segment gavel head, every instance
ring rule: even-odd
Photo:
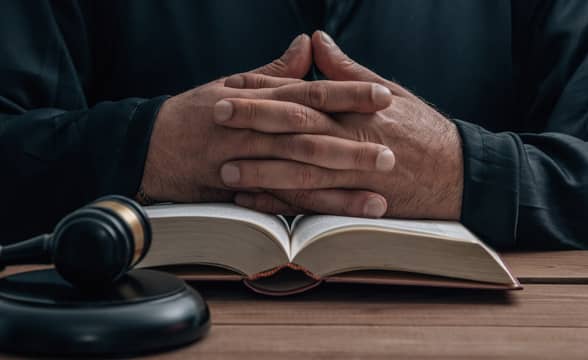
[[[143,259],[149,249],[151,242],[151,228],[147,215],[140,205],[130,199],[120,196],[114,195],[98,199],[90,204],[71,213],[58,223],[53,234],[52,249],[53,262],[57,271],[62,277],[73,285],[79,287],[101,287],[116,281]]]

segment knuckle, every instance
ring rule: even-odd
[[[245,104],[245,119],[249,121],[254,121],[256,117],[257,107],[255,103],[250,101],[246,101]]]
[[[284,59],[280,58],[275,60],[271,63],[268,66],[269,73],[274,74],[279,74],[286,73],[288,68],[287,62]]]
[[[266,78],[262,75],[257,75],[251,78],[252,87],[258,89],[267,87],[266,86]]]
[[[308,104],[313,107],[318,108],[323,108],[326,104],[328,100],[328,91],[325,85],[320,82],[310,82],[306,88],[306,99]]]
[[[312,124],[311,114],[308,109],[302,106],[292,106],[288,108],[287,116],[290,122],[295,130],[305,130],[311,128]]]
[[[299,178],[300,186],[303,188],[308,188],[313,186],[316,179],[311,168],[305,166],[300,169],[299,174]]]
[[[362,168],[365,162],[368,155],[369,151],[367,147],[362,145],[358,147],[354,152],[353,150],[353,164],[358,168]]]
[[[345,56],[340,62],[340,67],[345,69],[348,70],[355,70],[356,66],[357,66],[356,62],[347,56]]]
[[[241,88],[245,88],[246,89],[251,88],[252,83],[252,79],[255,75],[256,74],[244,73],[239,75],[238,75],[242,84]]]

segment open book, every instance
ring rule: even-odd
[[[145,208],[152,222],[153,240],[151,250],[140,266],[147,267],[162,266],[189,280],[244,280],[246,285],[259,292],[275,294],[287,294],[302,291],[317,285],[322,281],[508,289],[520,288],[520,284],[497,254],[460,224],[455,222],[357,218],[321,215],[297,217],[290,225],[283,217],[264,214],[229,204],[173,204],[152,206]]]

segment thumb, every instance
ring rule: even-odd
[[[281,57],[266,65],[251,71],[254,73],[278,77],[284,77],[302,79],[308,72],[312,63],[312,50],[310,38],[305,34],[301,34],[293,40],[289,47]]]
[[[387,85],[385,80],[373,72],[352,60],[340,49],[329,35],[322,31],[316,31],[312,37],[312,45],[315,63],[318,68],[328,79],[340,81],[368,81]]]
[[[322,31],[316,31],[312,37],[312,51],[314,55],[314,62],[318,69],[329,79],[339,81],[361,81],[377,83],[386,87],[396,96],[415,98],[410,92],[395,82],[389,81],[381,77],[367,68],[359,64],[350,58],[340,49],[329,35]]]

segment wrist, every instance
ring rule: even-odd
[[[442,188],[437,191],[443,195],[438,204],[443,208],[442,215],[445,219],[458,221],[461,216],[464,176],[463,153],[461,139],[457,126],[451,122],[447,121],[446,137],[444,142],[443,151],[444,152],[447,166],[443,174],[445,181],[441,182]]]
[[[169,98],[161,106],[154,122],[149,142],[144,164],[142,177],[139,188],[135,196],[136,200],[143,205],[149,205],[164,200],[162,183],[160,174],[162,161],[160,157],[162,150],[162,143],[166,139],[162,139],[163,125],[169,111]]]
[[[447,121],[451,128],[449,140],[451,150],[451,160],[453,170],[452,173],[453,175],[450,181],[450,186],[451,192],[450,196],[453,201],[450,201],[451,205],[448,211],[449,218],[453,220],[460,220],[463,200],[464,176],[464,164],[462,144],[462,140],[457,126],[452,122]]]

